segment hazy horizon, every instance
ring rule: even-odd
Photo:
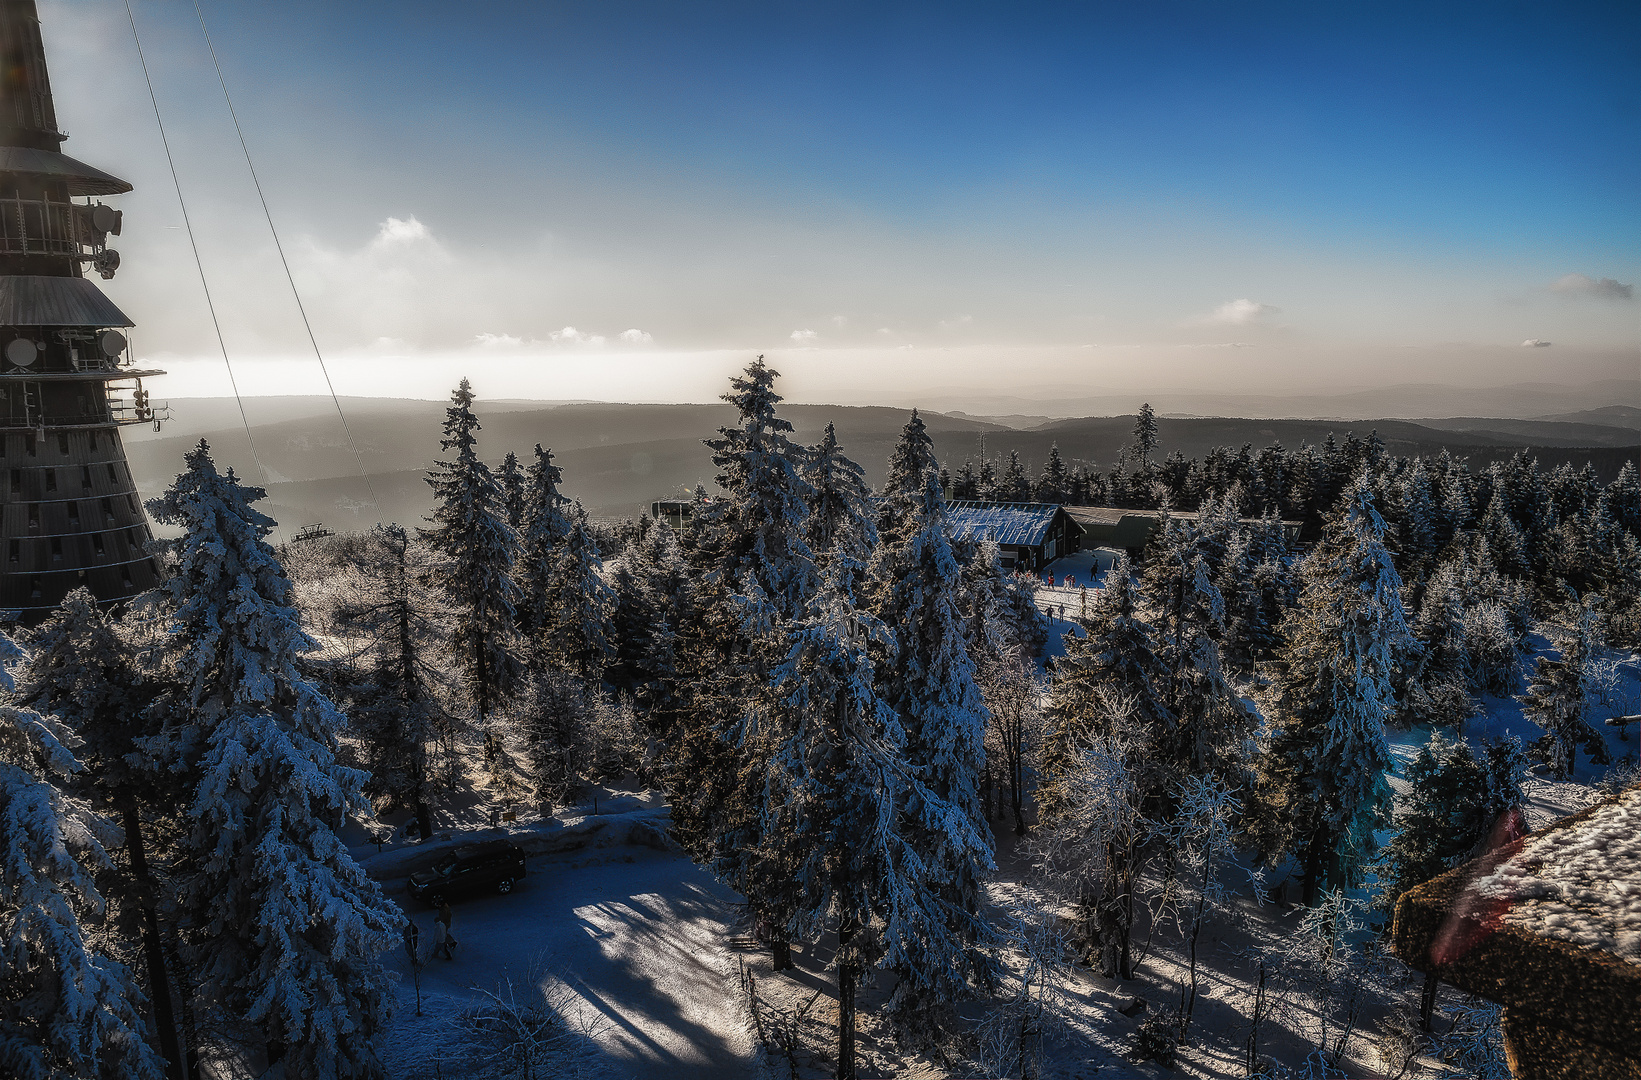
[[[1003,396],[1182,391],[1327,394],[1419,381],[1482,385],[1631,378],[1641,371],[1641,222],[1632,187],[1641,153],[1633,64],[1623,46],[1640,15],[1599,5],[1494,13],[1420,6],[1356,12],[1270,4],[1223,12],[1199,7],[988,9],[943,6],[471,5],[454,21],[443,6],[207,5],[218,52],[299,287],[339,393],[441,395],[464,373],[490,397],[709,400],[752,354],[768,354],[793,400],[897,400],[943,386]],[[123,8],[42,0],[40,10],[66,152],[133,181],[111,296],[135,321],[135,356],[172,372],[151,386],[157,398],[228,392]],[[324,392],[190,8],[142,3],[135,12],[242,393]]]

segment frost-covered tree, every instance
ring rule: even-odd
[[[851,590],[854,575],[841,560],[832,561],[809,615],[791,627],[787,658],[774,670],[771,702],[748,717],[749,736],[773,747],[756,796],[764,858],[757,863],[737,862],[734,867],[787,867],[792,872],[759,885],[793,937],[814,939],[828,927],[838,932],[837,974],[839,1009],[837,1077],[855,1077],[855,990],[863,974],[879,962],[897,969],[920,990],[938,992],[966,974],[960,959],[970,945],[939,886],[946,872],[914,839],[901,810],[910,803],[936,809],[943,801],[926,787],[904,755],[903,735],[895,711],[882,699],[870,645],[886,643],[887,629],[857,609]],[[965,830],[962,838],[977,845],[978,834]],[[970,857],[986,858],[985,850],[976,847]]]
[[[365,559],[373,588],[343,612],[348,624],[368,641],[367,668],[353,695],[351,726],[363,743],[367,793],[393,807],[411,807],[424,840],[432,835],[430,791],[434,778],[428,749],[439,733],[454,726],[440,699],[447,680],[441,665],[434,662],[444,638],[443,614],[420,586],[419,558],[404,527],[394,524],[375,527]]]
[[[516,530],[523,526],[526,504],[525,496],[526,492],[525,479],[514,451],[508,451],[495,476],[501,493],[501,502],[509,525]]]
[[[1135,459],[1142,474],[1149,475],[1152,469],[1152,459],[1158,444],[1158,427],[1154,412],[1149,403],[1143,403],[1137,415],[1132,444]]]
[[[1071,936],[1083,960],[1106,977],[1133,978],[1134,971],[1129,938],[1136,907],[1136,879],[1144,848],[1152,837],[1152,823],[1143,815],[1144,794],[1131,766],[1143,761],[1142,750],[1110,734],[1097,734],[1079,742],[1066,744],[1054,765],[1052,809],[1045,809],[1031,846],[1039,872],[1074,911]],[[1103,689],[1091,705],[1105,715],[1104,731],[1126,729],[1131,702]]]
[[[1037,795],[1040,818],[1060,849],[1077,849],[1095,842],[1075,831],[1092,823],[1110,822],[1109,804],[1087,791],[1090,767],[1099,776],[1120,774],[1137,818],[1160,819],[1174,774],[1172,765],[1179,729],[1167,690],[1173,674],[1158,656],[1151,627],[1138,614],[1138,597],[1127,558],[1123,555],[1106,576],[1106,587],[1095,594],[1079,617],[1082,635],[1066,634],[1066,655],[1057,660],[1048,704],[1041,782]],[[1133,977],[1131,937],[1136,905],[1135,884],[1147,856],[1145,832],[1133,823],[1109,834],[1092,865],[1101,871],[1078,882],[1080,892],[1071,898],[1079,911],[1079,945],[1095,957],[1106,976]]]
[[[1395,822],[1397,833],[1385,847],[1379,872],[1382,905],[1392,911],[1401,893],[1475,857],[1505,815],[1523,803],[1521,786],[1528,761],[1514,739],[1490,744],[1478,759],[1467,743],[1436,731],[1407,767],[1408,792],[1396,799]]]
[[[389,1017],[392,994],[378,956],[397,943],[404,917],[349,855],[337,835],[347,816],[369,817],[364,774],[337,761],[341,714],[300,667],[300,657],[317,646],[299,625],[290,582],[265,538],[275,523],[249,505],[265,495],[218,471],[203,440],[166,494],[147,503],[153,520],[183,532],[169,543],[176,571],[158,589],[168,637],[165,671],[176,689],[162,705],[165,727],[147,746],[160,767],[184,776],[191,792],[179,845],[179,931],[198,979],[197,1002],[257,1030],[270,1062],[282,1063],[288,1074],[325,1078],[381,1075],[373,1042]]]
[[[818,584],[813,552],[805,536],[811,488],[799,473],[808,454],[788,438],[793,426],[774,411],[782,399],[773,386],[780,373],[766,366],[761,355],[731,382],[731,391],[721,397],[737,409],[738,425],[719,429],[719,438],[706,441],[719,472],[715,479],[725,496],[710,502],[703,524],[717,556],[718,570],[742,598],[761,597],[779,620],[796,617]]]
[[[808,506],[814,492],[800,474],[808,454],[787,437],[792,425],[774,412],[782,397],[773,389],[778,374],[759,357],[734,379],[724,399],[736,408],[738,423],[709,440],[722,497],[697,504],[690,531],[691,555],[702,572],[694,592],[696,626],[680,637],[683,664],[692,680],[675,735],[670,785],[680,837],[699,860],[711,864],[722,878],[741,882],[755,914],[780,935],[787,922],[775,884],[791,872],[780,851],[763,843],[762,824],[752,807],[752,793],[774,747],[766,738],[746,736],[745,718],[768,699],[771,672],[784,655],[788,627],[805,613],[818,583],[814,556],[806,538]],[[779,935],[772,942],[777,968],[787,966],[787,940]]]
[[[1028,502],[1031,498],[1031,484],[1023,462],[1017,450],[1011,450],[994,498],[1007,502]]]
[[[595,683],[614,657],[611,622],[618,598],[603,577],[601,559],[584,512],[578,504],[572,506],[570,531],[554,555],[543,606],[544,622],[534,643],[539,655],[556,665]]]
[[[1556,779],[1571,779],[1578,747],[1582,746],[1593,763],[1604,764],[1608,759],[1604,738],[1589,722],[1590,664],[1603,646],[1594,602],[1587,599],[1578,609],[1571,625],[1557,634],[1558,659],[1540,656],[1525,694],[1521,698],[1523,713],[1546,733],[1531,746],[1534,757],[1548,764]]]
[[[965,459],[963,466],[952,478],[948,490],[948,497],[953,500],[972,500],[979,497],[979,480],[972,459]]]
[[[689,607],[688,595],[691,585],[675,533],[668,527],[656,526],[609,565],[609,582],[617,600],[611,623],[616,644],[615,664],[605,672],[609,683],[630,694],[642,720],[651,731],[665,739],[676,719],[681,696],[677,638]]]
[[[553,573],[559,554],[573,527],[569,510],[572,501],[558,492],[563,470],[552,463],[553,453],[537,442],[526,482],[516,573],[521,594],[518,600],[518,621],[524,633],[533,640],[549,623],[553,589]]]
[[[1241,741],[1251,732],[1252,720],[1237,693],[1224,678],[1216,637],[1224,632],[1224,600],[1213,581],[1215,560],[1220,559],[1224,541],[1220,534],[1173,519],[1167,524],[1143,573],[1141,584],[1159,659],[1169,675],[1162,689],[1176,725],[1171,739],[1157,748],[1181,774],[1226,774],[1235,767]]]
[[[63,788],[81,767],[69,747],[77,738],[59,717],[0,702],[0,1072],[26,1080],[127,1076],[158,1080],[162,1065],[147,1044],[143,994],[129,970],[92,944],[106,905],[93,878],[112,864],[105,848],[119,833],[83,800],[70,797]],[[0,685],[8,694],[14,688],[6,666],[18,658],[17,646],[0,634]]]
[[[494,774],[500,761],[500,739],[489,723],[493,710],[512,690],[520,672],[514,629],[518,591],[513,575],[516,535],[507,522],[501,489],[476,451],[479,423],[472,410],[474,398],[469,381],[463,377],[447,409],[441,448],[455,456],[438,462],[427,478],[436,500],[430,528],[418,530],[428,547],[442,559],[428,580],[437,583],[450,599],[455,615],[449,644],[485,740],[486,757]]]
[[[837,552],[863,566],[877,540],[877,530],[871,506],[871,492],[865,481],[862,467],[847,457],[837,442],[834,426],[828,422],[820,443],[810,449],[800,474],[810,487],[807,539],[812,553],[824,564]]]
[[[1041,503],[1060,504],[1068,501],[1070,482],[1069,472],[1059,452],[1057,442],[1051,444],[1047,457],[1034,489],[1033,496],[1034,500]]]
[[[1392,764],[1384,727],[1395,706],[1392,685],[1396,665],[1412,643],[1400,597],[1401,583],[1384,544],[1385,526],[1375,506],[1371,484],[1364,477],[1346,493],[1318,545],[1300,567],[1302,589],[1297,605],[1281,624],[1285,640],[1264,695],[1270,734],[1257,764],[1266,854],[1300,853],[1303,867],[1305,904],[1313,907],[1324,882],[1333,887],[1356,880],[1363,857],[1373,850],[1373,831],[1388,819],[1391,793],[1384,775]]]
[[[926,473],[938,469],[932,440],[918,410],[914,409],[888,461],[885,482],[881,492],[881,514],[878,531],[881,542],[886,545],[902,543],[909,537],[924,500],[923,484]],[[987,500],[994,497],[995,477],[983,455],[976,497]]]
[[[119,822],[128,855],[122,891],[135,909],[141,933],[157,1041],[173,1076],[180,1077],[183,1065],[172,1008],[171,979],[166,965],[157,911],[158,887],[150,870],[144,813],[171,805],[170,790],[141,764],[137,740],[154,732],[156,718],[147,708],[156,687],[139,672],[134,649],[86,589],[71,592],[45,623],[20,632],[24,650],[13,671],[15,704],[38,714],[56,717],[78,739],[75,756],[82,767],[69,779],[69,794]]]
[[[938,1005],[954,1001],[963,992],[965,976],[990,977],[991,962],[977,947],[992,937],[980,916],[980,874],[992,867],[990,844],[979,803],[978,783],[983,767],[987,716],[961,625],[958,564],[951,544],[937,468],[921,421],[913,414],[894,453],[891,477],[899,486],[886,492],[896,523],[880,545],[871,570],[880,617],[892,633],[894,645],[884,669],[884,696],[896,713],[906,736],[906,753],[924,786],[910,795],[903,809],[908,837],[934,868],[930,877],[946,911],[941,934],[923,939],[892,965],[902,977],[890,1006],[902,1020],[938,1020]],[[942,955],[948,941],[964,945],[956,953]]]

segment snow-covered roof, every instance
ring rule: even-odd
[[[1510,902],[1503,922],[1532,933],[1611,953],[1631,963],[1641,964],[1641,786],[1636,786],[1571,827],[1550,830],[1530,838],[1519,852],[1475,884],[1482,895]]]
[[[1047,532],[1060,508],[1057,504],[1025,503],[1001,503],[958,500],[947,503],[948,515],[954,534],[963,538],[975,538],[1012,546],[1038,546],[1044,543]]]

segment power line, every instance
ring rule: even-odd
[[[371,501],[381,517],[382,509],[342,408],[300,296],[256,171],[213,44],[207,29],[199,3],[195,0],[194,7],[219,80],[251,176],[288,282],[315,355],[318,360],[350,447],[355,458],[359,474],[364,481]]]
[[[130,0],[125,0],[128,17],[156,119],[202,287],[220,349],[241,416],[251,454],[262,474],[265,485],[270,483],[270,475],[256,449],[251,429],[215,308],[173,157],[165,130],[153,83],[141,44]]]

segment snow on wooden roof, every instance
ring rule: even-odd
[[[994,541],[1000,544],[1015,546],[1040,546],[1061,507],[1055,504],[1027,503],[1002,503],[960,500],[947,503],[949,520],[954,534],[960,537]]]
[[[1528,931],[1581,946],[1608,951],[1632,963],[1641,963],[1641,789],[1639,785],[1598,809],[1575,828],[1548,831],[1530,838],[1522,849],[1475,885],[1479,894],[1511,902],[1503,921]]]

